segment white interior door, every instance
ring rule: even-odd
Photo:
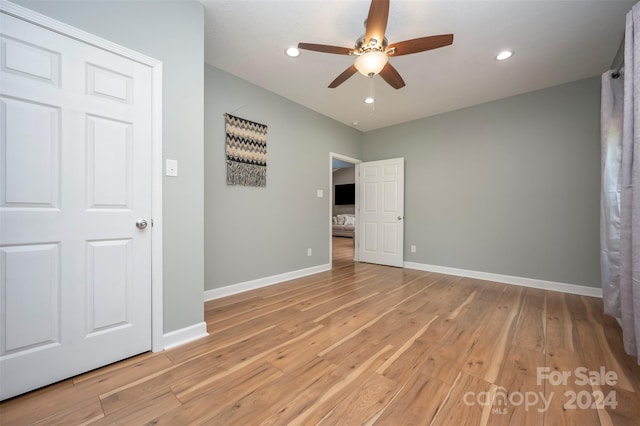
[[[115,361],[149,350],[151,341],[151,68],[147,66],[0,12],[0,271],[0,399],[4,399]],[[147,220],[148,228],[136,227],[138,220]]]
[[[357,165],[356,178],[358,182],[358,206],[359,210],[358,221],[358,261],[394,266],[403,266],[404,204],[404,158],[396,158],[387,160],[364,162]]]

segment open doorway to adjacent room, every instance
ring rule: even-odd
[[[357,199],[356,176],[356,165],[362,161],[335,153],[330,153],[331,176],[330,181],[330,191],[331,241],[330,248],[332,268],[351,263],[355,260],[357,241]]]

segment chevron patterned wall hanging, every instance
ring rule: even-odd
[[[225,119],[226,143],[227,185],[237,185],[266,187],[267,145],[267,126],[224,113]]]

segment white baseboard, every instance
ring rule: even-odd
[[[201,322],[181,329],[166,333],[163,336],[163,344],[165,350],[173,348],[204,337],[208,336],[206,322]]]
[[[555,291],[572,294],[603,298],[602,289],[571,284],[520,277],[490,273],[475,271],[411,262],[404,262],[405,268],[465,277],[516,285],[540,289]]]
[[[331,264],[325,264],[289,272],[262,278],[235,284],[219,288],[212,289],[204,291],[204,302],[236,294],[251,290],[260,288],[318,273],[327,271],[331,269]]]

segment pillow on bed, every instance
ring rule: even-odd
[[[337,218],[338,217],[334,216],[332,218],[332,224],[336,225],[337,223]]]
[[[344,225],[345,223],[345,217],[346,216],[338,214],[340,215],[337,215],[337,224],[340,225]]]
[[[355,217],[353,216],[345,216],[345,220],[344,225],[355,225]]]

